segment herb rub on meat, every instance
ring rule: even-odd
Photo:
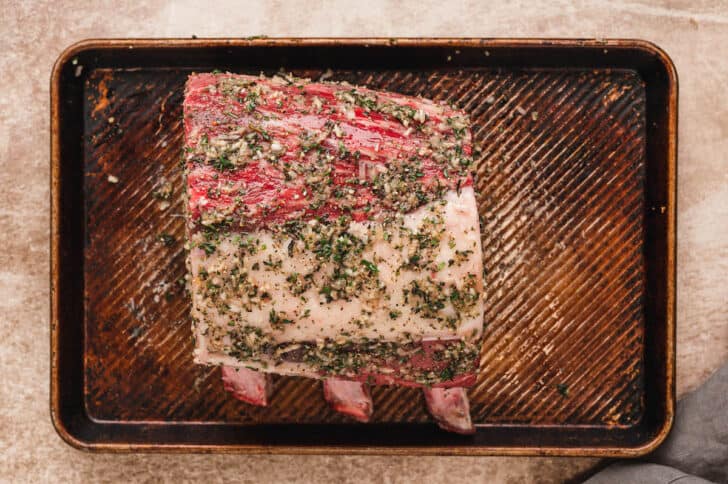
[[[442,427],[467,433],[473,428],[462,423],[468,404],[465,392],[431,392],[433,388],[466,387],[474,383],[483,315],[480,230],[471,174],[471,136],[467,114],[433,101],[335,83],[315,83],[300,79],[211,73],[190,75],[186,88],[184,106],[187,218],[195,358],[199,364],[223,365],[227,389],[248,403],[267,404],[269,391],[262,372],[326,379],[326,397],[334,407],[365,421],[373,409],[366,384],[396,384],[426,387],[429,407]],[[447,424],[448,415],[460,415],[459,423]]]

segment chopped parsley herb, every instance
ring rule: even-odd
[[[248,91],[245,98],[246,103],[245,107],[248,112],[253,112],[256,108],[258,103],[259,97],[256,93],[252,91]]]
[[[343,142],[339,141],[338,146],[338,155],[340,159],[343,159],[347,157],[350,153]]]
[[[332,299],[331,292],[332,294],[332,289],[330,286],[326,285],[320,289],[319,293],[325,295],[326,298],[329,303]]]
[[[207,255],[210,255],[215,252],[216,249],[216,245],[211,242],[207,241],[199,244],[199,247],[203,249]]]
[[[163,233],[159,235],[159,239],[162,244],[166,246],[170,246],[175,242],[175,238],[171,235],[169,234]]]
[[[361,264],[365,266],[371,273],[378,273],[379,271],[378,267],[373,263],[365,259],[361,259]]]
[[[286,279],[287,282],[292,283],[296,282],[298,278],[299,274],[294,272],[294,273],[289,274]]]
[[[235,164],[225,155],[222,155],[215,159],[212,164],[216,169],[221,171],[235,168]]]
[[[271,309],[269,313],[269,321],[273,327],[279,327],[286,324],[293,324],[293,320],[285,318],[280,315],[284,313],[276,313],[275,309]]]
[[[455,135],[456,139],[461,139],[465,135],[466,129],[466,125],[462,121],[452,118],[447,118],[446,121],[448,125],[452,128]]]
[[[439,377],[443,380],[450,380],[454,377],[455,373],[452,368],[448,367],[447,367],[441,371]]]
[[[333,251],[331,239],[322,238],[316,241],[315,245],[314,252],[320,259],[328,260],[331,255]]]
[[[569,395],[569,390],[568,385],[567,385],[563,383],[556,384],[556,386],[559,393],[562,397],[568,397]]]

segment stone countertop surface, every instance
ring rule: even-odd
[[[384,36],[643,38],[657,43],[673,57],[680,78],[678,236],[678,311],[677,379],[679,395],[696,387],[728,358],[728,100],[728,2],[707,0],[625,1],[484,2],[408,1],[330,1],[324,0],[249,2],[219,0],[207,9],[199,1],[123,0],[91,2],[82,1],[0,1],[0,86],[0,243],[0,382],[0,482],[46,481],[67,482],[184,482],[188,481],[299,482],[425,482],[557,482],[577,479],[600,462],[590,458],[410,457],[189,455],[93,455],[72,449],[56,435],[49,418],[49,80],[53,61],[67,45],[87,37],[240,37],[261,34],[272,36]]]

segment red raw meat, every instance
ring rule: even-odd
[[[475,428],[472,423],[469,408],[469,401],[467,397],[466,389],[461,387],[454,387],[452,388],[427,388],[423,389],[428,409],[437,422],[443,429],[457,433],[466,434],[471,434],[475,433]]]
[[[473,185],[469,170],[461,170],[459,161],[454,167],[432,157],[431,136],[416,128],[421,125],[431,126],[437,135],[450,138],[454,131],[448,120],[463,117],[461,112],[425,100],[356,87],[357,99],[376,96],[380,103],[390,103],[410,108],[414,118],[420,113],[428,118],[422,123],[413,118],[407,127],[399,120],[354,104],[350,111],[343,110],[336,93],[348,93],[352,88],[334,84],[314,83],[280,83],[256,77],[221,74],[200,74],[189,77],[185,100],[185,132],[188,149],[194,150],[203,138],[210,140],[240,126],[254,125],[263,146],[269,138],[276,141],[277,167],[260,160],[252,160],[239,169],[219,171],[213,166],[201,164],[191,166],[188,175],[189,216],[196,223],[204,212],[221,208],[225,211],[235,205],[240,211],[235,218],[243,222],[242,228],[257,228],[294,219],[309,219],[317,217],[335,217],[342,214],[342,201],[334,197],[324,199],[320,207],[311,208],[312,193],[306,191],[305,177],[298,175],[287,180],[285,165],[298,160],[302,150],[326,149],[338,154],[332,165],[332,186],[354,191],[346,198],[352,202],[346,212],[356,220],[365,220],[393,206],[374,194],[370,186],[350,182],[376,173],[379,168],[414,156],[420,157],[418,185],[424,194],[432,194],[445,188],[454,189]],[[265,97],[258,95],[254,110],[250,110],[250,90],[233,97],[219,89],[209,90],[226,79],[267,87],[270,91]],[[221,193],[212,198],[207,195],[222,183],[229,182],[234,186],[246,188],[241,203],[236,203],[234,193]],[[460,156],[465,160],[469,159],[472,150],[469,131],[463,133]],[[340,142],[344,145],[346,156],[339,158]],[[322,132],[334,135],[321,137]],[[311,163],[307,157],[303,164]]]
[[[233,394],[237,399],[250,404],[261,406],[267,406],[269,401],[270,391],[270,382],[265,374],[245,368],[236,368],[221,366],[222,378],[225,390]]]
[[[324,397],[334,410],[349,416],[360,422],[368,422],[371,416],[373,408],[373,404],[369,390],[365,384],[353,381],[334,378],[329,378],[324,380]]]

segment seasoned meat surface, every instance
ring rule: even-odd
[[[188,78],[184,106],[189,254],[196,362],[264,372],[374,383],[440,387],[467,386],[473,383],[482,325],[482,262],[478,216],[471,174],[471,137],[468,118],[462,111],[424,99],[333,83],[315,83],[293,78],[200,73]]]

